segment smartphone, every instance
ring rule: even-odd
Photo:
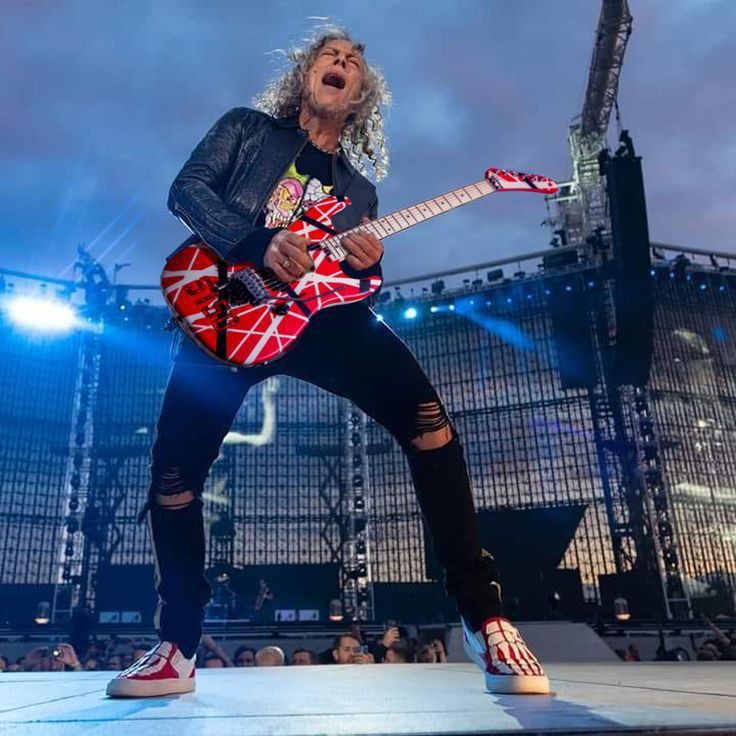
[[[59,648],[56,648],[52,649],[51,654],[52,656],[58,658],[62,656],[62,652]]]
[[[360,646],[359,651],[360,654],[367,654],[368,652],[368,646],[364,644]]]

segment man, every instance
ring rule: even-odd
[[[195,688],[193,657],[202,632],[203,610],[212,592],[204,574],[205,553],[201,494],[209,469],[249,388],[273,374],[291,375],[349,399],[393,434],[407,459],[421,509],[432,536],[434,554],[446,572],[446,590],[456,601],[464,624],[466,649],[484,672],[489,691],[548,693],[548,678],[515,629],[502,615],[500,588],[493,558],[481,548],[472,494],[461,442],[440,398],[408,347],[363,301],[318,311],[291,351],[270,364],[236,370],[211,359],[188,340],[181,342],[167,386],[153,449],[149,500],[140,517],[147,519],[155,553],[158,606],[154,621],[161,641],[140,660],[109,683],[107,694],[142,696],[191,691]],[[312,202],[328,193],[349,197],[352,204],[334,217],[334,228],[342,233],[378,216],[375,186],[364,176],[370,166],[378,181],[386,172],[386,155],[380,106],[390,97],[381,76],[365,59],[364,48],[343,31],[325,33],[303,50],[290,54],[295,66],[256,100],[262,111],[239,107],[225,114],[199,143],[170,187],[169,208],[194,234],[186,244],[202,239],[227,262],[248,261],[271,269],[279,279],[292,282],[314,267],[305,240],[283,228]],[[370,232],[360,232],[340,239],[348,255],[341,267],[351,276],[379,275],[383,246]]]
[[[256,649],[242,645],[237,648],[233,656],[233,662],[235,667],[250,667],[255,666],[255,659]]]
[[[372,654],[361,652],[361,641],[351,634],[341,634],[335,638],[331,651],[332,663],[341,664],[370,664],[375,662]]]
[[[291,666],[309,666],[318,664],[317,654],[313,651],[309,649],[299,648],[294,651],[292,655]]]
[[[255,662],[257,667],[272,666],[283,666],[285,663],[285,656],[283,651],[280,647],[274,646],[267,646],[258,650],[255,657]]]

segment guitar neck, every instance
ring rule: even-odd
[[[496,191],[486,179],[451,191],[445,194],[423,201],[411,206],[394,212],[322,241],[322,245],[327,248],[332,255],[341,258],[347,257],[347,251],[340,245],[340,238],[351,232],[359,230],[366,230],[372,233],[381,240],[410,228],[422,222],[488,195]]]

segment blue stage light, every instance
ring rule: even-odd
[[[439,308],[436,306],[431,306],[430,308],[430,312],[432,313],[436,313],[437,312]]]
[[[707,288],[707,284],[703,283],[702,282],[699,286],[700,290],[706,290]]]
[[[417,317],[418,313],[417,309],[413,307],[408,307],[404,312],[404,317],[407,319],[413,319]]]
[[[455,307],[455,305],[454,304],[450,304],[448,307],[449,310],[454,311]]]
[[[4,307],[10,318],[15,324],[36,332],[50,332],[61,333],[68,332],[81,325],[82,321],[71,305],[59,301],[25,296],[20,296],[10,299]]]
[[[376,320],[379,321],[384,321],[384,317],[382,314],[378,313],[376,313]]]
[[[565,287],[565,291],[570,292],[572,291],[572,286],[570,285],[566,285]]]

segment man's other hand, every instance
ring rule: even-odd
[[[357,270],[364,270],[376,264],[380,259],[384,250],[382,242],[372,233],[367,230],[359,230],[341,238],[341,245],[347,250],[349,254],[346,259],[347,264]],[[370,222],[369,218],[363,217],[360,224],[365,224]]]

